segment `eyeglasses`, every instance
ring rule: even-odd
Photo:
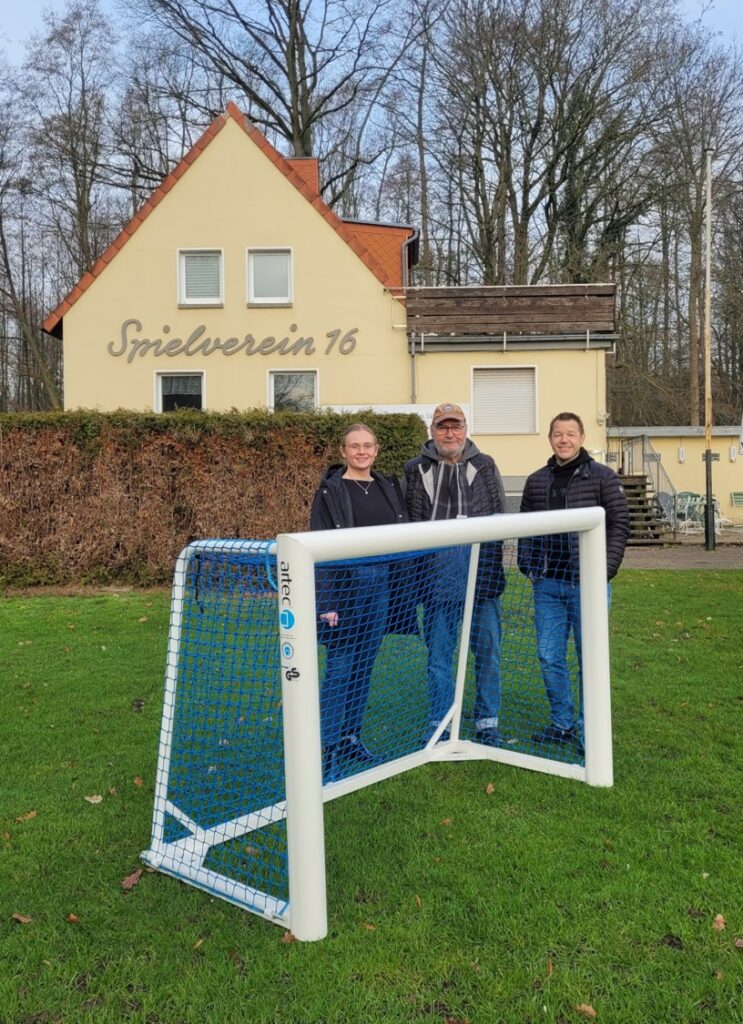
[[[377,443],[352,443],[344,446],[345,450],[353,453],[364,452],[373,452],[377,447]]]
[[[450,424],[442,423],[434,426],[434,430],[439,433],[448,433],[446,432],[459,433],[465,431],[466,427],[466,424]]]

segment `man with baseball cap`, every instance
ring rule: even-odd
[[[466,417],[461,406],[450,401],[437,406],[433,413],[430,438],[422,447],[420,454],[405,465],[406,503],[411,522],[489,515],[506,512],[505,494],[500,474],[492,457],[481,452],[467,436]],[[434,736],[452,706],[454,690],[454,659],[465,596],[469,549],[465,547],[436,552],[431,589],[424,601],[424,632],[428,651],[429,735]],[[495,746],[500,742],[498,723],[500,700],[499,662],[500,658],[500,595],[505,587],[501,542],[494,542],[481,545],[470,639],[475,662],[476,689],[475,704],[475,740]]]

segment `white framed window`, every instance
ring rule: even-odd
[[[474,367],[472,382],[473,434],[528,434],[537,432],[536,367],[510,367]]]
[[[298,412],[315,410],[318,406],[318,375],[316,370],[290,371],[269,371],[269,408],[273,411],[289,411]]]
[[[224,302],[223,271],[223,254],[221,249],[180,249],[178,253],[178,301],[180,306],[222,306]]]
[[[155,411],[160,412],[171,412],[181,409],[205,409],[205,399],[204,373],[199,371],[196,372],[171,372],[155,374]]]
[[[293,283],[292,252],[291,248],[248,248],[247,253],[247,279],[248,305],[289,306],[293,302]]]

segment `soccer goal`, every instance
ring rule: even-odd
[[[182,551],[175,569],[151,843],[142,856],[148,864],[287,928],[300,940],[321,939],[327,932],[323,803],[433,761],[483,759],[605,786],[613,784],[604,509],[584,509],[284,535],[273,542],[215,540],[195,542]],[[537,644],[533,589],[525,550],[552,537],[578,551],[580,575],[570,583],[579,599],[582,643],[577,649],[563,622],[554,622],[555,640],[567,645],[567,699],[584,725],[550,742],[555,696],[545,685],[544,649]]]

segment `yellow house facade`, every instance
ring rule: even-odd
[[[608,433],[609,463],[623,473],[648,472],[651,477],[655,474],[654,463],[660,469],[660,477],[655,488],[659,492],[668,491],[701,498],[706,495],[706,433],[704,427],[678,426],[653,427],[641,426],[611,427]],[[711,432],[712,470],[712,492],[725,525],[743,526],[743,427],[713,427]]]
[[[510,490],[517,492],[526,474],[544,462],[549,452],[545,435],[552,415],[566,409],[580,413],[587,427],[586,447],[602,459],[606,452],[605,352],[613,345],[610,330],[599,344],[576,323],[569,339],[551,334],[545,323],[527,331],[501,330],[497,307],[489,324],[430,331],[409,315],[413,302],[407,274],[415,259],[417,235],[413,227],[341,221],[319,196],[316,161],[285,160],[231,103],[87,274],[44,322],[44,329],[63,340],[65,408],[72,409],[163,411],[185,407],[217,411],[252,408],[417,411],[426,419],[439,401],[456,401],[467,410],[471,436],[482,449],[495,455]],[[582,297],[557,287],[539,300],[555,309],[572,310]],[[531,291],[523,308],[539,319]]]

